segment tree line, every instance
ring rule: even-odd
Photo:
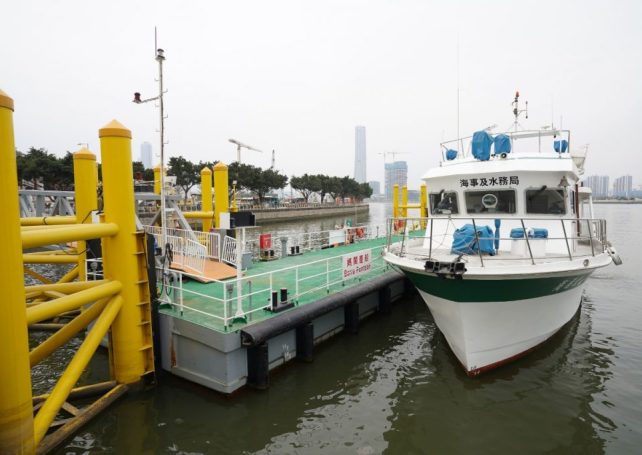
[[[367,183],[359,183],[349,177],[335,177],[322,174],[294,176],[290,179],[276,170],[270,168],[264,169],[252,165],[233,162],[228,167],[229,187],[235,183],[238,190],[245,190],[255,194],[261,204],[264,200],[266,195],[274,190],[285,188],[289,181],[292,188],[300,193],[307,203],[312,194],[318,194],[322,202],[328,194],[332,199],[349,197],[357,201],[371,196],[372,190]],[[44,149],[31,147],[27,153],[17,151],[16,155],[19,180],[33,182],[34,189],[40,181],[45,189],[68,190],[73,189],[73,154],[68,151],[62,159]],[[205,167],[212,169],[219,161],[194,163],[182,157],[171,157],[168,162],[167,175],[176,176],[176,185],[181,188],[186,199],[192,188],[201,182],[200,172]],[[134,175],[137,180],[154,181],[153,169],[146,169],[141,162],[132,162]],[[101,178],[101,167],[99,162],[98,167],[99,180]]]

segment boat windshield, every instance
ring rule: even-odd
[[[566,212],[564,192],[563,189],[541,187],[543,188],[526,190],[526,212],[536,214],[565,214]]]
[[[516,198],[514,190],[502,190],[496,191],[482,190],[480,191],[465,191],[465,198],[467,213],[516,213]]]
[[[458,214],[457,192],[445,192],[443,191],[439,193],[431,193],[429,196],[429,200],[430,204],[431,214]]]

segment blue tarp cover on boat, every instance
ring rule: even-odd
[[[535,238],[544,239],[548,238],[548,230],[545,228],[531,228],[528,230],[528,234],[529,238]]]
[[[560,153],[564,153],[567,151],[568,145],[568,141],[566,140],[555,140],[554,143],[554,148],[555,152]]]
[[[490,159],[490,150],[493,143],[493,138],[488,132],[484,131],[478,131],[473,134],[472,143],[472,154],[477,160],[485,161]]]
[[[456,230],[453,235],[453,241],[451,251],[452,254],[476,254],[480,249],[482,253],[487,253],[492,256],[495,254],[493,229],[489,226],[477,226],[477,236],[479,240],[478,242],[475,235],[475,227],[471,224],[467,224]]]
[[[509,136],[504,134],[500,134],[494,137],[494,142],[495,154],[507,153],[511,153],[511,144]]]
[[[446,159],[449,160],[454,160],[457,156],[457,150],[449,149],[446,152]]]

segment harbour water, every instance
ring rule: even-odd
[[[642,256],[639,228],[642,223],[642,205],[597,205],[596,216],[607,220],[609,237],[620,253],[625,264],[600,270],[588,280],[584,302],[573,320],[545,346],[519,361],[476,378],[468,378],[457,363],[424,304],[417,296],[397,303],[390,317],[374,316],[362,324],[358,335],[343,334],[317,347],[313,364],[290,363],[272,374],[268,391],[244,390],[228,398],[167,374],[161,375],[159,387],[121,400],[96,418],[58,453],[65,454],[148,454],[163,453],[192,454],[338,454],[513,453],[639,453],[642,446],[642,308],[640,304]],[[384,204],[371,204],[370,219],[358,218],[358,222],[382,222],[391,209]],[[304,228],[314,230],[331,228],[342,220],[318,220],[308,222]],[[36,386],[46,389],[47,373],[40,371]],[[104,366],[98,366],[87,374],[98,377],[105,376]],[[290,224],[278,226],[281,231],[302,227]]]

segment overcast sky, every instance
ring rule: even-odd
[[[367,126],[367,180],[383,180],[383,152],[404,152],[396,157],[409,163],[409,186],[417,187],[425,170],[439,163],[439,142],[457,135],[457,50],[459,41],[460,130],[466,135],[496,122],[502,128],[511,125],[511,102],[516,88],[529,103],[529,119],[522,124],[533,129],[552,122],[572,130],[572,146],[589,145],[587,174],[633,175],[635,187],[642,182],[642,1],[632,1],[390,1],[112,1],[108,2],[7,0],[3,5],[0,32],[0,88],[15,99],[16,148],[42,147],[59,156],[85,142],[99,155],[98,129],[115,117],[133,131],[133,157],[138,158],[142,141],[150,141],[158,153],[158,111],[152,104],[136,105],[131,102],[134,90],[146,97],[157,95],[157,65],[154,59],[154,25],[159,29],[159,46],[165,50],[167,157],[182,155],[191,160],[235,161],[237,152],[227,138],[235,138],[267,153],[243,152],[242,162],[269,168],[272,148],[276,150],[276,167],[288,176],[315,173],[353,176],[355,125]]]

